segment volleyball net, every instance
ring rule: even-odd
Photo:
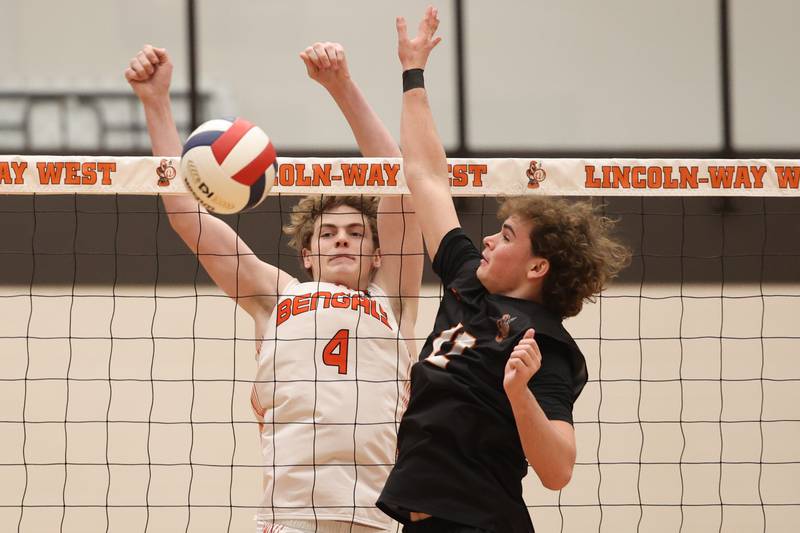
[[[475,242],[495,229],[498,196],[532,194],[583,196],[602,204],[606,215],[620,219],[620,235],[634,251],[632,266],[593,303],[565,324],[587,357],[590,379],[574,409],[578,456],[572,482],[561,492],[546,491],[532,472],[523,480],[525,497],[538,531],[787,531],[800,521],[800,296],[800,162],[765,160],[505,160],[450,160],[451,184],[462,224]],[[258,425],[249,405],[255,369],[253,321],[209,282],[193,254],[173,235],[158,195],[185,193],[174,158],[71,158],[0,155],[0,219],[3,223],[0,307],[0,531],[239,531],[251,528],[262,497]],[[302,279],[296,256],[280,233],[299,194],[397,194],[405,192],[400,159],[281,159],[271,196],[254,210],[224,218],[261,258]],[[415,336],[422,340],[429,332],[441,292],[433,277],[426,277]]]

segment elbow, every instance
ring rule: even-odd
[[[403,166],[403,174],[405,178],[407,185],[410,187],[418,182],[422,179],[425,172],[424,168],[420,165],[409,164],[404,161]]]
[[[416,165],[406,165],[403,170],[405,181],[411,193],[412,197],[417,196],[424,196],[428,194],[433,190],[432,188],[444,190],[449,194],[450,187],[449,182],[447,167],[442,170],[422,165],[414,164]]]
[[[172,213],[172,212],[168,214],[168,219],[171,227],[176,233],[181,234],[188,229],[191,223],[188,219],[189,217],[182,213]]]
[[[563,489],[571,480],[573,470],[572,466],[566,466],[547,473],[547,475],[539,475],[540,479],[544,487],[550,490],[557,491]]]
[[[196,251],[197,243],[199,235],[199,226],[196,213],[193,215],[177,213],[169,213],[168,218],[171,227],[174,232],[192,251]]]
[[[168,211],[168,218],[171,228],[179,233],[190,231],[197,227],[201,223],[201,219],[199,217],[202,213],[197,211],[196,208],[194,210],[190,209],[177,209]]]
[[[185,197],[177,197],[163,196],[162,200],[164,208],[171,226],[175,231],[195,227],[199,222],[199,216],[207,212],[193,198]]]

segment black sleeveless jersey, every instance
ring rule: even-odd
[[[511,407],[503,387],[504,369],[510,354],[527,329],[533,327],[542,356],[542,366],[528,384],[548,419],[572,422],[572,406],[588,379],[584,357],[557,317],[535,302],[488,293],[476,277],[481,255],[460,227],[443,237],[433,264],[434,270],[442,280],[444,291],[433,330],[411,371],[411,397],[398,432],[398,458],[377,503],[378,507],[398,521],[408,524],[410,511],[424,512],[439,518],[500,533],[527,533],[534,530],[522,495],[522,478],[527,474],[527,465]]]

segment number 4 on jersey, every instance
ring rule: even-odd
[[[425,361],[445,369],[449,361],[452,356],[462,354],[465,349],[473,347],[476,342],[475,337],[464,331],[464,326],[460,323],[455,326],[442,332],[433,342],[432,349],[432,354]],[[442,348],[444,344],[449,342],[453,344],[446,353]]]
[[[340,329],[324,347],[322,355],[323,363],[328,366],[338,367],[338,374],[347,374],[349,336],[349,329]]]

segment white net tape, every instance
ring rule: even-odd
[[[588,159],[449,159],[448,163],[453,196],[513,195],[534,194],[580,196],[797,196],[800,188],[800,160],[764,160]],[[64,157],[0,155],[0,194],[169,194],[186,192],[179,170],[179,158],[143,157]],[[407,193],[400,159],[351,158],[346,159],[298,158],[279,158],[273,192],[288,195],[361,193],[372,195],[386,195]]]

